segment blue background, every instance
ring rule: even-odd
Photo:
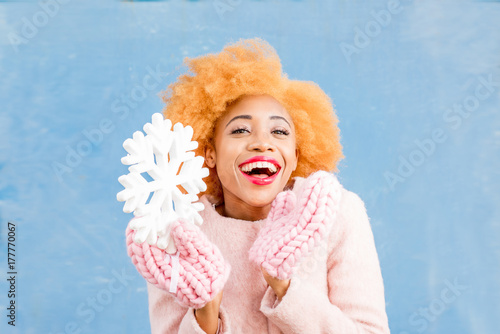
[[[74,327],[82,333],[149,333],[146,284],[126,255],[124,230],[131,215],[122,213],[123,203],[116,202],[116,193],[123,189],[116,179],[127,171],[119,159],[126,154],[121,144],[164,106],[158,93],[185,71],[182,59],[222,50],[224,45],[242,38],[262,37],[275,47],[290,78],[315,81],[335,100],[346,158],[341,163],[339,177],[346,188],[359,194],[367,206],[381,263],[391,333],[401,334],[418,333],[498,333],[500,286],[500,184],[499,180],[500,116],[500,5],[499,1],[467,2],[463,1],[403,0],[390,17],[376,24],[374,14],[391,7],[392,1],[171,1],[136,2],[63,0],[59,6],[42,9],[44,2],[1,2],[0,9],[0,219],[1,223],[0,274],[1,333],[70,333]],[[16,223],[17,327],[7,326],[7,225],[8,221]],[[153,89],[144,89],[143,79],[157,68],[162,74]],[[459,114],[456,108],[461,104],[472,110]],[[227,3],[217,10],[217,3]],[[76,157],[69,152],[80,150]]]

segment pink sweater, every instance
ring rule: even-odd
[[[338,334],[351,334],[360,333],[383,334],[389,333],[388,320],[385,309],[384,286],[372,231],[363,201],[355,194],[342,188],[342,197],[337,219],[324,243],[318,246],[310,256],[301,260],[299,270],[291,279],[290,286],[285,296],[278,302],[273,290],[268,286],[259,268],[248,260],[248,251],[265,221],[246,221],[220,216],[205,195],[201,200],[206,208],[201,214],[204,220],[201,229],[219,248],[232,269],[224,288],[220,311],[220,332],[226,334],[254,333],[315,334],[325,333]],[[199,326],[194,315],[194,310],[183,307],[176,303],[170,294],[147,283],[148,289],[151,330],[153,334],[201,334],[205,333]],[[296,178],[294,190],[299,189],[303,178]]]

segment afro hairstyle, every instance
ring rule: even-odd
[[[337,164],[343,157],[338,122],[331,99],[317,84],[311,81],[290,80],[282,70],[281,62],[274,48],[267,42],[259,38],[241,39],[237,42],[226,45],[220,53],[203,55],[195,58],[184,58],[184,64],[190,68],[190,73],[182,74],[160,95],[166,104],[162,113],[174,124],[178,122],[192,127],[194,131],[193,137],[199,144],[194,154],[204,156],[207,144],[212,143],[216,122],[225,112],[228,106],[247,95],[270,95],[282,104],[291,116],[296,130],[297,146],[299,153],[297,168],[291,175],[291,179],[296,176],[305,177],[318,170],[338,171]],[[207,194],[219,201],[223,199],[221,186],[215,168],[209,168],[210,174],[204,180],[208,189],[200,195]]]

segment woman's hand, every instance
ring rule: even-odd
[[[126,232],[127,238],[127,251],[137,269],[146,280],[157,287],[173,294],[179,304],[196,309],[200,309],[215,299],[222,290],[224,285],[228,278],[231,269],[230,264],[226,262],[217,246],[208,240],[207,236],[198,227],[181,219],[172,223],[171,234],[179,253],[175,255],[168,254],[163,250],[145,243],[138,245],[133,241],[135,231],[128,227]]]
[[[219,311],[222,298],[223,290],[213,299],[209,302],[203,307],[199,309],[195,309],[195,316],[198,323],[201,329],[207,333],[216,333],[218,327]]]
[[[270,275],[267,272],[262,266],[261,270],[266,281],[273,290],[278,298],[279,302],[280,301],[286,293],[289,287],[290,283],[290,279],[281,280]]]
[[[323,171],[319,171],[309,176],[304,182],[298,195],[291,191],[284,191],[278,194],[272,204],[271,209],[265,222],[248,253],[250,261],[265,269],[268,274],[280,280],[289,280],[298,268],[298,264],[302,258],[309,256],[317,245],[327,236],[336,217],[341,195],[341,186],[335,176]]]

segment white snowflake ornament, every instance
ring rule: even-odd
[[[147,135],[146,136],[140,131],[136,131],[131,138],[124,141],[123,146],[128,154],[120,160],[125,165],[129,165],[129,174],[120,176],[118,180],[125,188],[117,194],[117,201],[125,201],[123,211],[127,213],[133,212],[135,217],[130,223],[130,228],[136,231],[133,242],[140,244],[146,241],[149,245],[154,245],[170,254],[176,254],[176,247],[170,235],[170,224],[180,218],[201,225],[202,219],[198,212],[204,209],[203,203],[193,203],[198,201],[198,193],[207,189],[206,185],[202,179],[210,174],[207,168],[202,168],[205,159],[191,151],[198,147],[197,141],[192,141],[193,129],[189,126],[184,127],[181,123],[175,124],[172,132],[172,124],[170,120],[163,118],[162,114],[156,112],[152,117],[152,123],[145,124],[143,128]],[[147,173],[153,181],[148,182],[142,173]],[[187,194],[182,193],[178,186],[186,190]]]

